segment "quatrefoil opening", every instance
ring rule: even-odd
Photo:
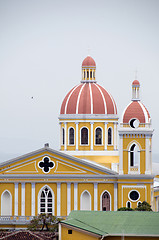
[[[40,168],[41,168],[44,173],[49,173],[51,169],[55,166],[54,162],[50,160],[50,158],[46,156],[47,157],[44,157],[42,161],[40,161],[38,165],[39,167]]]

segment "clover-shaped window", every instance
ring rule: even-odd
[[[55,166],[54,162],[50,160],[50,158],[46,156],[47,157],[44,157],[42,161],[40,161],[38,165],[39,167],[40,168],[41,168],[44,173],[49,173],[51,169]]]

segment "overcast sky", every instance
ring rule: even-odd
[[[51,148],[59,150],[59,129],[58,118],[61,104],[67,92],[81,80],[81,63],[88,53],[88,48],[90,48],[90,55],[95,59],[97,66],[97,82],[108,90],[116,100],[119,118],[124,108],[131,101],[131,84],[135,77],[135,72],[137,68],[137,77],[141,84],[141,95],[142,101],[148,109],[152,118],[153,128],[155,129],[153,139],[153,161],[159,160],[159,109],[158,105],[159,87],[159,0],[82,0],[78,1],[74,0],[70,1],[66,0],[0,0],[0,121],[0,162],[40,148],[49,141]]]

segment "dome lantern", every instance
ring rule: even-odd
[[[138,80],[134,80],[132,83],[132,101],[140,101],[140,93],[139,95],[140,91],[140,82]]]
[[[96,64],[93,58],[89,56],[88,56],[83,60],[82,65],[82,78],[81,82],[96,82]]]

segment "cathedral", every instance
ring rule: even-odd
[[[124,207],[136,208],[140,202],[147,201],[152,207],[154,211],[158,211],[159,195],[159,189],[154,187],[154,176],[152,173],[152,140],[153,132],[150,115],[147,109],[140,100],[140,83],[137,79],[132,82],[132,97],[128,105],[123,112],[120,124],[116,104],[110,93],[103,87],[99,85],[96,79],[96,63],[92,57],[88,56],[82,62],[82,71],[81,82],[70,90],[65,96],[61,106],[59,118],[60,130],[60,151],[54,150],[50,148],[48,142],[42,148],[5,162],[0,164],[0,219],[1,225],[12,224],[21,226],[27,222],[32,217],[42,213],[50,213],[56,216],[61,216],[66,217],[73,210],[115,211],[119,208]]]

